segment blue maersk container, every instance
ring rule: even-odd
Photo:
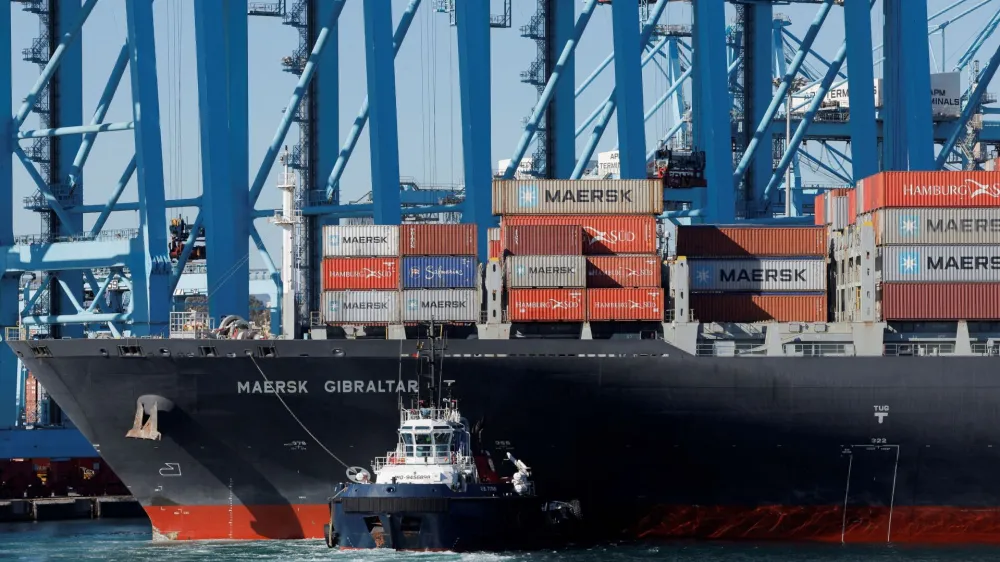
[[[422,289],[476,288],[478,283],[477,272],[477,260],[473,257],[435,256],[431,257],[404,257],[401,270],[403,289]]]

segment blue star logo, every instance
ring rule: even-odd
[[[334,313],[338,312],[339,311],[340,303],[337,301],[330,301],[329,306],[329,312]]]
[[[914,237],[919,235],[919,221],[918,217],[912,216],[901,216],[899,219],[899,232],[901,236]]]
[[[335,246],[339,245],[340,241],[340,235],[338,234],[331,234],[329,237],[329,244],[333,246]]]
[[[523,185],[518,188],[518,207],[532,208],[537,207],[539,198],[538,189],[537,185]]]
[[[419,307],[419,301],[416,299],[410,299],[407,303],[408,309],[413,310],[417,310]]]
[[[695,272],[694,279],[696,285],[705,286],[711,284],[712,276],[712,272],[711,268],[707,267],[702,267]]]
[[[919,252],[914,251],[912,252],[902,252],[899,257],[899,273],[903,275],[916,275],[920,273],[920,256]]]
[[[515,267],[515,274],[519,276],[524,275],[525,271],[525,267],[522,265],[520,265]]]

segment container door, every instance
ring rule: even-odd
[[[842,541],[846,543],[855,542],[891,542],[892,513],[899,457],[899,446],[890,444],[877,444],[875,445],[857,445],[844,448],[843,453],[847,460],[845,499],[843,510]]]

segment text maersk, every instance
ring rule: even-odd
[[[586,203],[633,203],[632,190],[608,189],[556,189],[552,190],[545,190],[544,199],[546,203],[563,203],[567,202]]]
[[[927,227],[930,232],[947,233],[951,232],[966,233],[977,233],[981,232],[1000,233],[1000,219],[941,219],[935,220],[931,219],[927,219]]]
[[[383,393],[404,392],[416,393],[418,389],[418,380],[401,381],[390,379],[385,380],[328,380],[323,383],[323,390],[328,393]],[[239,394],[305,394],[309,393],[308,381],[238,381],[237,390]]]
[[[334,244],[342,243],[347,244],[388,244],[388,237],[382,236],[349,236],[331,235],[331,243]]]
[[[1000,256],[961,256],[957,257],[927,257],[927,266],[929,270],[1000,270]]]
[[[757,269],[720,269],[720,281],[725,282],[738,282],[742,281],[751,282],[756,282],[777,281],[786,282],[797,281],[806,282],[806,269],[800,269],[784,268],[778,269],[761,268]]]

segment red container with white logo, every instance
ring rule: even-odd
[[[918,172],[883,172],[865,179],[859,187],[859,194],[863,201],[858,201],[858,212],[866,212],[881,208],[904,207],[993,207],[1000,206],[1000,174],[995,172],[975,171],[922,171]]]
[[[402,256],[437,256],[441,255],[456,256],[475,255],[477,251],[477,230],[475,224],[445,224],[404,224],[399,227],[399,247]]]
[[[324,291],[339,290],[391,290],[398,289],[400,280],[399,272],[400,258],[365,257],[363,258],[324,258],[322,267],[323,275],[323,287]]]
[[[503,230],[503,246],[508,255],[580,255],[582,248],[582,232],[578,226],[572,225],[521,225],[508,227]]]
[[[583,254],[588,255],[635,254],[655,253],[657,249],[657,232],[656,219],[651,215],[552,215],[546,216],[530,215],[503,216],[501,227],[505,228],[520,225],[579,225],[583,232]]]
[[[661,261],[654,255],[648,256],[587,256],[586,284],[587,288],[614,288],[661,287]]]
[[[508,319],[513,322],[583,322],[586,317],[586,304],[585,291],[581,289],[566,289],[553,288],[549,289],[508,289]]]
[[[587,291],[588,311],[588,320],[593,321],[662,321],[664,317],[664,292],[662,288],[622,288],[618,289],[593,289]]]

